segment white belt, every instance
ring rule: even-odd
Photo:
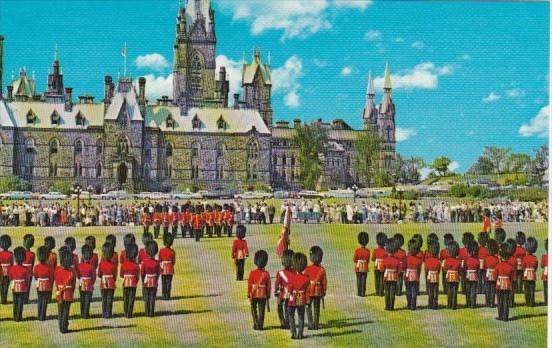
[[[33,266],[33,264],[27,264],[23,263],[22,266],[26,267]]]
[[[50,281],[50,278],[38,278],[37,281],[41,282],[46,281]]]

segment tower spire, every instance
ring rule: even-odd
[[[370,69],[369,73],[368,82],[367,94],[369,97],[373,97],[375,95],[375,91],[374,84],[372,76],[372,72]]]
[[[54,53],[54,61],[58,61],[58,46],[56,43]]]
[[[391,80],[390,75],[389,63],[387,61],[385,71],[385,76],[384,81],[385,79],[384,85],[384,89],[387,90],[391,90],[392,88]]]

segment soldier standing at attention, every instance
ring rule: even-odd
[[[406,271],[404,275],[404,278],[406,286],[407,308],[411,310],[416,310],[417,306],[417,298],[419,290],[420,274],[421,268],[423,261],[417,256],[420,250],[420,246],[418,241],[412,238],[408,243],[408,255],[406,258]]]
[[[447,303],[447,307],[450,309],[457,309],[457,299],[458,287],[460,280],[460,276],[461,262],[458,258],[459,245],[456,241],[452,241],[447,245],[448,251],[448,256],[444,263],[443,268],[446,273],[445,277],[446,281]]]
[[[157,239],[159,235],[163,216],[162,214],[163,210],[163,207],[158,203],[157,202],[154,208],[153,218],[154,234],[155,239]]]
[[[255,253],[254,262],[257,267],[255,270],[251,271],[248,277],[248,298],[251,304],[251,309],[254,325],[253,329],[262,331],[264,328],[265,309],[270,297],[271,289],[271,282],[269,273],[264,269],[268,261],[268,256],[267,252],[263,250],[260,250]]]
[[[492,308],[496,307],[495,301],[496,293],[496,283],[497,279],[496,272],[496,267],[500,261],[498,257],[499,247],[497,241],[493,239],[489,239],[487,242],[487,246],[488,254],[485,258],[484,262],[485,274],[486,291],[485,296],[486,302],[486,306]]]
[[[147,204],[143,207],[142,212],[142,216],[143,232],[149,232],[149,229],[152,223],[152,217],[149,211],[149,207]]]
[[[158,279],[160,272],[160,267],[158,262],[155,258],[158,251],[158,244],[154,241],[149,241],[145,248],[148,257],[142,261],[141,273],[143,281],[143,286],[146,316],[151,317],[155,316],[155,305],[158,283]]]
[[[57,254],[53,251],[55,248],[56,243],[54,238],[50,236],[46,236],[44,240],[44,245],[48,250],[48,252],[47,263],[50,268],[51,274],[54,274],[57,268]],[[52,295],[50,292],[49,297],[49,301],[51,301]]]
[[[292,262],[295,273],[289,280],[287,288],[290,295],[288,303],[288,315],[291,334],[293,339],[303,339],[305,309],[305,305],[310,301],[307,289],[310,282],[309,278],[302,274],[307,265],[307,259],[305,255],[301,253],[295,253],[292,258]],[[296,311],[298,320],[296,325],[295,315]]]
[[[142,239],[143,248],[139,249],[137,261],[137,262],[141,267],[142,262],[147,258],[148,258],[146,251],[146,246],[148,242],[153,241],[153,236],[152,234],[148,232],[143,234]]]
[[[508,321],[510,304],[510,298],[512,291],[512,280],[516,271],[514,266],[508,262],[510,258],[514,253],[515,248],[510,243],[506,243],[502,245],[500,250],[501,262],[496,266],[497,280],[496,284],[498,308],[498,317],[495,319],[502,321]]]
[[[8,274],[9,269],[12,267],[14,260],[14,255],[9,249],[12,243],[10,235],[2,235],[0,238],[0,247],[3,251],[0,251],[0,265],[2,269],[2,274],[4,275],[1,280],[0,287],[1,304],[7,304],[7,297],[9,286],[10,280]]]
[[[282,329],[289,329],[288,306],[289,294],[287,291],[287,286],[289,282],[290,277],[292,277],[294,272],[292,266],[292,259],[294,252],[289,249],[284,251],[281,260],[282,264],[284,268],[277,273],[274,286],[275,290],[275,296],[277,299],[277,307],[278,315]]]
[[[387,241],[387,236],[383,232],[379,232],[376,236],[376,242],[378,246],[373,252],[372,257],[372,262],[374,262],[375,285],[376,291],[376,296],[384,296],[384,286],[383,277],[385,268],[383,264],[384,259],[387,254],[385,248]]]
[[[355,251],[353,258],[354,268],[356,274],[357,284],[357,296],[362,297],[366,297],[366,285],[368,270],[368,266],[370,258],[370,251],[366,247],[369,241],[369,237],[368,233],[364,232],[360,232],[357,238],[360,245]]]
[[[395,252],[395,257],[400,261],[398,286],[397,291],[397,295],[400,296],[402,295],[403,282],[405,267],[406,269],[406,259],[407,255],[405,251],[402,247],[404,244],[404,238],[402,234],[398,233],[393,236],[393,238],[397,241],[398,245],[398,249],[396,253]]]
[[[202,217],[205,225],[205,229],[206,233],[209,238],[212,238],[214,225],[213,220],[212,208],[209,204],[208,206],[207,204],[205,212],[203,212]]]
[[[47,306],[51,298],[52,287],[54,275],[47,263],[48,253],[48,249],[44,246],[42,246],[37,249],[37,258],[39,263],[35,266],[33,271],[36,282],[37,300],[37,317],[40,322],[46,320],[46,314]]]
[[[121,265],[125,262],[127,257],[126,252],[127,247],[132,244],[136,244],[136,242],[134,234],[130,233],[129,233],[125,235],[123,239],[123,243],[124,249],[120,251],[119,256],[119,264]]]
[[[118,268],[119,259],[118,257],[118,253],[114,250],[116,250],[116,244],[117,240],[115,236],[112,234],[110,234],[106,236],[106,243],[107,243],[111,244],[113,253],[110,261],[114,264],[116,269]]]
[[[102,299],[102,314],[103,318],[112,318],[112,310],[116,280],[117,271],[117,267],[113,260],[113,245],[107,241],[102,247],[102,259],[99,265],[98,276],[101,280],[100,286]]]
[[[448,257],[448,244],[453,241],[454,241],[454,238],[452,234],[448,233],[444,235],[444,245],[442,250],[440,251],[439,258],[441,262],[441,271],[442,279],[443,293],[447,293],[446,284],[446,272],[443,266],[444,266],[445,261]]]
[[[467,257],[465,262],[466,278],[466,289],[465,293],[466,297],[466,307],[476,308],[477,294],[478,281],[479,275],[478,243],[473,240],[468,243],[467,248],[469,256]]]
[[[195,237],[195,241],[198,242],[200,241],[201,237],[202,230],[202,226],[201,213],[198,207],[193,207],[192,209],[191,224],[192,230]]]
[[[23,305],[24,305],[29,286],[29,272],[27,268],[22,265],[25,257],[25,248],[21,247],[15,248],[13,253],[15,264],[9,268],[6,279],[7,277],[12,282],[13,310],[14,320],[17,322],[22,320]]]
[[[466,271],[466,260],[469,256],[467,246],[470,242],[474,240],[474,237],[472,233],[467,232],[463,234],[462,242],[463,246],[458,250],[458,257],[460,261],[461,265],[460,270],[461,288],[461,292],[465,294]]]
[[[73,252],[76,250],[76,240],[72,237],[67,237],[64,242],[64,245],[71,251],[72,255],[72,262],[73,264],[72,269],[77,275],[77,268],[79,263],[79,259],[77,255]]]
[[[216,237],[221,237],[222,233],[222,208],[220,205],[216,204],[215,203],[213,215],[214,229],[214,233],[218,236]]]
[[[427,256],[425,260],[426,283],[426,285],[428,296],[428,308],[434,310],[438,309],[438,298],[439,278],[439,274],[441,266],[440,261],[438,257],[439,251],[439,243],[437,240],[429,241],[428,250],[426,254]]]
[[[400,265],[400,261],[394,256],[398,248],[398,242],[393,238],[387,239],[386,247],[386,251],[387,255],[384,259],[383,263],[384,265],[383,280],[385,284],[385,310],[391,311],[394,310],[394,305],[397,288],[398,277],[398,273]]]
[[[82,258],[82,262],[78,264],[77,269],[77,274],[80,281],[79,287],[80,299],[80,303],[81,317],[85,319],[89,318],[90,308],[94,286],[96,279],[96,270],[91,263],[92,257],[92,249],[89,245],[85,244],[81,250]]]
[[[488,239],[489,241],[488,233],[480,232],[478,235],[479,248],[477,253],[479,261],[479,267],[478,290],[478,294],[486,294],[485,287],[485,270],[484,263],[485,259],[488,255],[488,251],[487,247]]]
[[[308,326],[310,330],[319,330],[320,306],[325,296],[327,289],[327,278],[325,269],[321,264],[323,257],[323,250],[318,246],[313,246],[310,250],[310,259],[312,264],[306,267],[303,273],[309,278],[310,282],[308,290],[308,296],[310,300],[308,303],[307,310]]]
[[[241,281],[243,280],[245,259],[249,256],[249,251],[246,239],[245,241],[246,227],[240,224],[236,230],[237,239],[233,241],[232,250],[231,256],[234,261],[236,268],[236,280]]]
[[[176,256],[175,252],[172,248],[174,238],[172,234],[165,234],[163,237],[164,248],[159,251],[159,259],[161,272],[162,288],[162,297],[164,301],[170,300],[171,296],[172,281],[174,274],[174,267],[176,260]]]
[[[491,214],[489,210],[490,209],[485,209],[484,212],[483,223],[483,227],[482,231],[486,233],[490,233],[491,231]],[[496,229],[495,230],[496,232]]]
[[[547,296],[548,291],[547,287],[548,275],[548,239],[545,239],[545,251],[541,259],[541,266],[543,270],[542,273],[541,280],[543,281],[544,297],[544,305],[547,306],[548,299]]]
[[[29,295],[32,281],[33,269],[35,261],[35,253],[31,250],[34,245],[35,239],[32,234],[26,234],[23,238],[23,245],[26,250],[24,260],[22,265],[28,269],[29,280],[28,281],[28,290],[26,294],[25,300],[25,304],[29,304]]]
[[[538,267],[538,259],[534,254],[538,248],[538,244],[536,239],[532,237],[528,237],[525,244],[527,255],[523,257],[522,261],[523,275],[525,293],[526,305],[530,307],[535,307],[535,293],[536,271]]]
[[[60,257],[61,265],[57,267],[54,276],[56,287],[56,300],[58,304],[58,320],[60,333],[69,333],[68,326],[70,306],[73,300],[73,295],[76,282],[75,273],[70,269],[73,263],[71,252],[65,247],[60,248]]]
[[[126,246],[126,259],[121,265],[120,275],[123,280],[123,289],[124,311],[126,318],[132,318],[137,286],[140,273],[140,268],[136,261],[138,251],[138,247],[134,244],[130,244]]]
[[[90,262],[90,263],[96,271],[97,270],[99,263],[99,259],[98,254],[94,252],[96,248],[96,238],[93,236],[87,236],[85,239],[85,244],[90,246],[92,251],[92,256]],[[81,261],[82,263],[82,259],[81,257]]]
[[[514,254],[516,262],[516,275],[515,280],[513,285],[516,293],[523,293],[523,272],[522,261],[523,257],[527,254],[524,247],[526,240],[526,236],[522,231],[518,231],[515,240],[517,245],[515,249]]]
[[[168,205],[164,205],[162,211],[162,220],[163,230],[163,234],[165,234],[169,232],[170,222],[171,224],[170,217],[170,208]],[[156,235],[155,238],[156,240],[158,237],[158,235]]]

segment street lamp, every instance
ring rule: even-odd
[[[90,185],[87,187],[88,193],[88,204],[90,207],[91,203],[91,193],[93,189],[92,185]]]
[[[80,196],[82,192],[82,189],[80,185],[76,184],[73,189],[73,192],[76,194],[77,198],[77,222],[79,223],[81,222],[80,211]]]
[[[354,193],[353,198],[353,203],[356,204],[356,202],[357,192],[359,188],[358,187],[355,183],[351,188],[351,189],[353,192]]]

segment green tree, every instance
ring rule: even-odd
[[[321,162],[321,155],[325,155],[326,151],[327,138],[327,132],[320,124],[315,122],[315,123],[301,125],[295,128],[293,136],[293,142],[297,150],[297,160],[300,167],[300,179],[304,188],[310,190],[314,190],[321,174],[322,163]]]
[[[10,175],[5,177],[0,177],[0,193],[5,193],[9,191],[26,191],[31,190],[31,184],[27,181],[17,176],[13,175]]]
[[[438,172],[441,176],[445,176],[448,172],[448,168],[449,166],[452,162],[448,157],[442,156],[434,159],[431,165],[431,168]]]
[[[64,180],[58,180],[53,182],[50,186],[50,190],[53,191],[63,193],[61,194],[71,195],[74,185],[72,182]]]
[[[378,176],[380,164],[380,158],[379,158],[382,140],[376,132],[370,130],[365,132],[364,132],[359,136],[354,144],[354,149],[353,168],[361,182],[366,183],[368,186],[376,184],[378,180]]]
[[[524,173],[529,166],[531,162],[531,158],[528,154],[520,153],[512,153],[507,160],[506,166],[508,173]]]
[[[488,175],[493,174],[494,170],[494,165],[492,161],[487,157],[483,156],[480,156],[476,162],[470,169],[467,173],[478,175]]]
[[[549,151],[547,146],[543,145],[535,151],[535,155],[532,159],[528,169],[529,182],[533,185],[537,185],[542,187],[543,183],[543,179],[544,175],[548,169],[549,159]]]
[[[483,152],[483,156],[489,159],[493,166],[493,174],[499,174],[504,173],[506,168],[506,162],[511,152],[511,148],[502,148],[496,147],[490,146],[492,147],[485,147]]]

